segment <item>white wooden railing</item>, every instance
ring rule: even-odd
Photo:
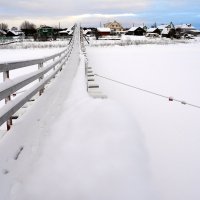
[[[101,92],[100,87],[97,83],[95,79],[95,74],[93,69],[90,65],[89,67],[89,63],[86,50],[84,43],[84,38],[88,44],[89,43],[83,35],[83,30],[81,30],[80,33],[81,51],[82,49],[83,54],[85,57],[85,74],[87,89],[88,94],[92,97],[95,98],[107,98],[107,96]]]
[[[74,35],[72,39],[67,48],[61,52],[51,56],[47,57],[41,59],[27,60],[16,62],[0,63],[0,73],[3,73],[3,78],[4,82],[0,84],[0,101],[5,100],[5,104],[0,110],[0,126],[6,122],[7,122],[7,130],[11,129],[12,121],[12,115],[15,113],[27,102],[35,95],[39,92],[40,96],[43,93],[45,85],[53,78],[54,78],[57,73],[62,70],[63,65],[65,64],[69,57],[72,51],[74,42]],[[26,75],[16,78],[11,81],[5,81],[10,78],[10,71],[21,68],[26,67],[32,66],[33,65],[38,65],[38,71],[30,73]],[[11,99],[11,95],[17,92],[18,90],[23,88],[37,79],[40,80],[26,91],[18,97],[12,100]],[[44,65],[47,61],[52,62],[44,67]],[[52,70],[53,72],[49,71]]]

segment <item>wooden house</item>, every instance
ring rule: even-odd
[[[194,36],[200,35],[200,30],[195,29],[195,27],[194,27],[190,24],[184,24],[180,25],[177,25],[175,26],[176,30],[179,34],[183,36],[183,35],[188,34],[190,34]]]
[[[97,28],[97,32],[99,33],[99,36],[105,36],[110,35],[111,31],[111,29],[109,28],[105,28],[99,27],[101,28]]]
[[[105,29],[106,28],[110,28],[111,32],[113,32],[118,33],[123,32],[124,29],[120,23],[116,21],[112,22],[111,22],[104,24]]]
[[[147,29],[146,33],[156,33],[160,35],[161,33],[161,31],[157,28],[151,28]]]
[[[21,31],[16,31],[10,30],[6,33],[6,37],[25,37],[25,34]]]
[[[143,36],[146,32],[143,28],[139,27],[133,27],[131,28],[127,31],[125,35],[132,35],[139,36]]]
[[[35,39],[41,41],[45,41],[55,39],[54,31],[52,27],[46,26],[44,25],[37,29],[37,33]]]
[[[112,33],[111,32],[110,28],[105,28],[99,27],[101,28],[97,28],[95,34],[97,40],[99,37],[103,37],[108,36]]]
[[[170,38],[174,38],[176,34],[176,33],[175,29],[170,28],[166,28],[162,30],[161,35],[163,37]]]

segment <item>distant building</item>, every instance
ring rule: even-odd
[[[146,33],[156,33],[160,35],[161,33],[161,31],[157,28],[151,28],[147,29]]]
[[[25,34],[21,31],[15,30],[17,31],[9,30],[6,34],[7,37],[25,37]]]
[[[91,35],[92,34],[92,30],[90,29],[85,29],[84,31],[83,29],[83,34],[86,35]]]
[[[111,34],[111,29],[110,28],[106,28],[100,27],[96,29],[95,34],[97,40],[100,38],[98,37],[103,37],[107,36]]]
[[[142,36],[147,32],[141,27],[133,27],[131,28],[127,31],[125,35],[133,35],[138,36]]]
[[[41,27],[37,29],[37,33],[35,37],[35,40],[43,41],[52,40],[50,39],[55,39],[54,31],[52,27],[44,25],[41,25],[43,26],[39,26]]]
[[[187,34],[191,34],[195,36],[200,35],[200,30],[195,29],[195,27],[194,27],[190,24],[183,24],[181,25],[176,25],[175,27],[176,31],[180,33],[182,35]]]
[[[71,26],[70,28],[68,28],[65,30],[59,31],[58,33],[60,37],[66,37],[74,35],[73,34],[73,30]]]
[[[6,32],[2,30],[0,30],[0,36],[5,36],[6,34]]]
[[[12,26],[11,31],[18,31],[18,28],[17,27],[13,27]]]
[[[171,21],[170,24],[162,24],[156,27],[162,32],[164,29],[175,29],[175,27],[173,23]]]
[[[111,29],[109,28],[105,28],[99,27],[101,28],[97,28],[97,33],[98,31],[99,36],[105,36],[110,35],[111,31]]]
[[[175,29],[171,28],[164,28],[161,33],[162,38],[163,37],[170,38],[174,38],[176,33]]]
[[[111,32],[122,32],[124,29],[120,23],[116,21],[112,22],[111,22],[104,24],[105,29],[106,28],[110,28]]]

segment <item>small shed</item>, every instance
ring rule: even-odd
[[[143,36],[146,32],[143,28],[139,27],[133,27],[131,28],[127,31],[125,35],[130,35]]]
[[[111,29],[110,28],[106,28],[100,27],[101,28],[97,28],[98,35],[101,36],[106,36],[110,35],[111,31]]]
[[[109,28],[105,28],[99,27],[101,28],[97,28],[95,32],[95,36],[98,41],[99,37],[103,37],[111,35],[111,29]]]

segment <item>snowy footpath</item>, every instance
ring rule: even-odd
[[[79,43],[77,43],[69,60],[61,72],[45,91],[45,92],[23,116],[16,122],[11,130],[0,141],[0,200],[42,200],[46,199],[51,200],[120,200],[124,199],[129,200],[153,200],[157,199],[153,190],[154,186],[149,168],[147,152],[143,143],[143,136],[133,116],[126,110],[113,100],[105,99],[94,99],[90,97],[86,91],[85,76],[85,59],[80,50]]]

